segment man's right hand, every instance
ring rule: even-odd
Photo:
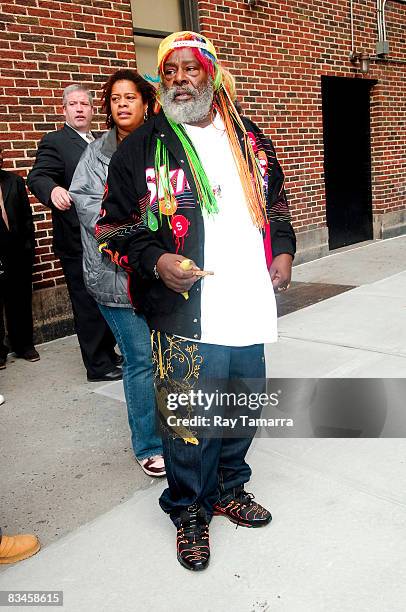
[[[58,209],[62,211],[66,211],[70,209],[72,200],[67,190],[59,186],[57,186],[52,190],[51,195],[51,200],[54,206]]]
[[[178,293],[183,293],[188,291],[199,278],[194,275],[194,270],[200,270],[193,261],[192,269],[183,271],[179,264],[182,260],[187,259],[184,256],[170,253],[164,253],[158,260],[156,266],[158,274],[167,287]]]

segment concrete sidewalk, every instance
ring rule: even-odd
[[[406,377],[406,237],[403,236],[330,255],[322,259],[295,267],[292,280],[315,284],[360,285],[353,289],[283,317],[279,321],[279,343],[267,346],[268,375],[273,378],[288,377]]]
[[[212,562],[206,572],[194,574],[183,569],[176,560],[174,528],[158,508],[156,501],[162,487],[136,493],[129,501],[45,549],[39,555],[9,570],[0,577],[0,589],[64,590],[64,610],[72,612],[188,611],[192,610],[251,612],[269,611],[350,612],[403,612],[406,599],[406,586],[403,577],[405,557],[406,505],[404,466],[405,445],[403,440],[362,440],[282,440],[276,441],[258,440],[250,456],[255,475],[250,486],[264,504],[273,509],[274,523],[261,530],[238,529],[221,516],[212,520],[211,531]]]
[[[29,424],[23,380],[36,364],[15,363],[7,367],[18,387],[2,386],[7,399],[4,409],[3,432],[11,428],[10,438],[1,447],[2,477],[7,482],[0,495],[7,504],[5,525],[21,527],[25,515],[26,531],[39,511],[24,471],[34,479],[37,495],[50,484],[49,504],[56,493],[60,508],[52,510],[51,522],[69,517],[71,502],[79,518],[68,518],[68,529],[47,540],[52,542],[35,557],[0,573],[0,589],[64,590],[64,609],[70,612],[154,610],[185,611],[195,608],[214,612],[232,609],[238,612],[283,611],[336,612],[404,612],[406,597],[403,569],[406,558],[406,487],[405,466],[406,442],[402,439],[255,439],[249,458],[254,474],[248,488],[274,513],[273,524],[261,530],[244,530],[219,517],[211,523],[212,560],[208,571],[195,575],[183,569],[176,561],[174,528],[156,504],[164,484],[144,479],[131,459],[120,385],[72,384],[81,378],[74,339],[66,339],[41,347],[41,364],[54,365],[49,374],[50,387],[42,390],[40,406],[29,404],[35,414],[32,423],[47,423],[53,435],[44,439],[50,446],[44,456],[44,465],[57,457],[57,469],[37,479],[29,474],[32,461],[38,472],[43,446],[36,440],[30,451],[22,450],[34,441],[20,431],[21,423]],[[358,286],[279,319],[280,343],[267,347],[267,368],[271,377],[406,377],[406,236],[339,253],[294,268],[295,283]],[[74,404],[76,415],[68,414],[68,429],[59,423]],[[33,374],[30,380],[30,391],[42,388]],[[81,487],[72,502],[69,497],[69,486]],[[61,478],[65,485],[65,499],[57,485]],[[49,405],[54,404],[60,419],[55,418]],[[20,512],[18,524],[12,520]],[[20,501],[13,501],[16,490]],[[27,502],[21,511],[25,493]],[[56,436],[57,450],[51,437]]]

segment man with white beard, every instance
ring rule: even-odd
[[[127,138],[111,161],[107,189],[97,233],[101,248],[130,272],[130,289],[134,306],[145,315],[152,332],[158,403],[162,416],[166,414],[161,400],[174,390],[187,393],[197,389],[202,380],[265,379],[264,343],[277,341],[275,289],[284,290],[289,286],[295,241],[284,190],[284,178],[272,145],[255,124],[239,115],[233,103],[235,92],[233,79],[218,61],[214,46],[206,37],[193,32],[178,32],[163,40],[158,50],[159,96],[162,108],[158,115]],[[205,569],[209,561],[209,523],[213,515],[222,515],[241,526],[258,527],[269,524],[272,516],[243,489],[252,472],[245,459],[253,434],[251,430],[244,438],[205,435],[204,427],[198,435],[186,429],[165,427],[163,441],[168,484],[160,499],[160,505],[177,527],[177,558],[184,567],[195,571]],[[216,414],[222,414],[223,406],[216,405]],[[203,269],[214,273],[207,276]]]

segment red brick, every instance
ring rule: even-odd
[[[246,0],[225,0],[218,2],[198,0],[198,7],[202,32],[210,36],[216,46],[219,57],[237,78],[239,99],[246,115],[256,121],[273,139],[286,176],[286,184],[296,230],[325,226],[325,201],[323,163],[323,128],[321,102],[321,76],[326,75],[355,78],[376,78],[379,82],[372,90],[371,105],[372,183],[374,212],[391,212],[404,209],[406,176],[404,118],[403,114],[405,91],[404,65],[372,63],[370,73],[364,77],[348,60],[350,40],[349,7],[347,0],[338,0],[333,3],[322,0],[283,0],[277,3],[260,0],[254,10],[249,9]],[[63,87],[76,78],[99,93],[102,75],[106,77],[120,65],[135,66],[135,56],[129,0],[124,3],[105,0],[75,0],[69,3],[52,0],[7,0],[2,3],[0,12],[5,15],[0,32],[0,64],[3,80],[0,84],[0,102],[6,110],[0,121],[1,138],[9,147],[5,154],[7,168],[25,174],[32,163],[37,141],[46,130],[61,126],[60,99]],[[42,216],[36,221],[39,265],[45,267],[35,271],[35,288],[63,283],[63,276],[51,249],[50,213],[31,197],[34,212]],[[376,34],[375,0],[365,0],[354,5],[356,47],[374,53]],[[406,12],[400,4],[388,3],[386,10],[390,57],[400,59],[405,57]],[[104,130],[103,117],[98,115],[94,126]]]

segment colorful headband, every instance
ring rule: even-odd
[[[186,47],[191,49],[208,74],[212,75],[214,92],[213,105],[222,117],[246,197],[247,205],[254,225],[259,228],[264,228],[267,221],[266,206],[262,178],[248,133],[233,103],[235,92],[235,84],[230,74],[221,67],[218,61],[216,51],[210,40],[200,34],[189,31],[184,31],[171,34],[161,42],[158,51],[158,72],[162,78],[164,63],[170,53],[179,48]],[[200,205],[210,212],[216,212],[217,204],[200,161],[189,141],[187,135],[179,125],[169,119],[169,123],[182,144],[193,174],[199,196]],[[166,189],[164,188],[164,198],[171,205],[169,170],[169,159],[166,152]],[[162,144],[156,150],[155,168],[157,178],[160,174],[160,169],[165,163],[161,150]],[[243,154],[236,128],[237,124],[244,137],[244,150],[249,162]]]
[[[159,46],[157,59],[158,65],[158,71],[162,71],[163,64],[170,53],[176,49],[187,47],[200,49],[206,60],[213,64],[218,62],[216,51],[214,46],[211,41],[202,35],[191,31],[183,31],[181,32],[175,32],[164,39]]]

